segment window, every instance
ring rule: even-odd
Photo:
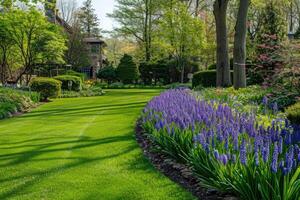
[[[98,44],[92,44],[91,47],[91,53],[100,53],[100,45]]]

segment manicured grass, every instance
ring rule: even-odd
[[[16,118],[0,121],[0,199],[52,199],[94,199],[101,200],[112,199],[141,200],[146,199],[153,200],[160,199],[164,200],[173,199],[195,199],[189,193],[156,171],[144,157],[135,140],[134,131],[135,122],[145,104],[153,96],[158,94],[159,90],[108,90],[105,96],[73,99],[60,99],[42,106],[30,113]]]

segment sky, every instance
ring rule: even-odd
[[[110,18],[106,16],[108,13],[112,13],[113,9],[114,11],[114,6],[116,5],[116,1],[114,0],[92,0],[93,4],[100,21],[100,28],[105,31],[111,31],[113,28],[113,19]],[[84,3],[84,0],[78,0],[78,2],[80,5],[80,7],[83,1]]]

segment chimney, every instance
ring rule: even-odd
[[[56,0],[46,0],[45,5],[45,14],[48,19],[49,22],[56,23]]]

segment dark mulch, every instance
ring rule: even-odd
[[[141,126],[140,121],[138,121],[136,127],[136,138],[140,146],[143,150],[144,154],[151,162],[155,168],[168,177],[173,181],[179,184],[186,189],[192,193],[196,198],[203,200],[237,200],[238,198],[232,196],[227,194],[221,193],[215,190],[209,190],[204,188],[200,186],[199,182],[193,174],[191,169],[185,165],[178,163],[175,161],[156,151],[153,151],[155,145],[147,136],[144,132],[143,128]]]

